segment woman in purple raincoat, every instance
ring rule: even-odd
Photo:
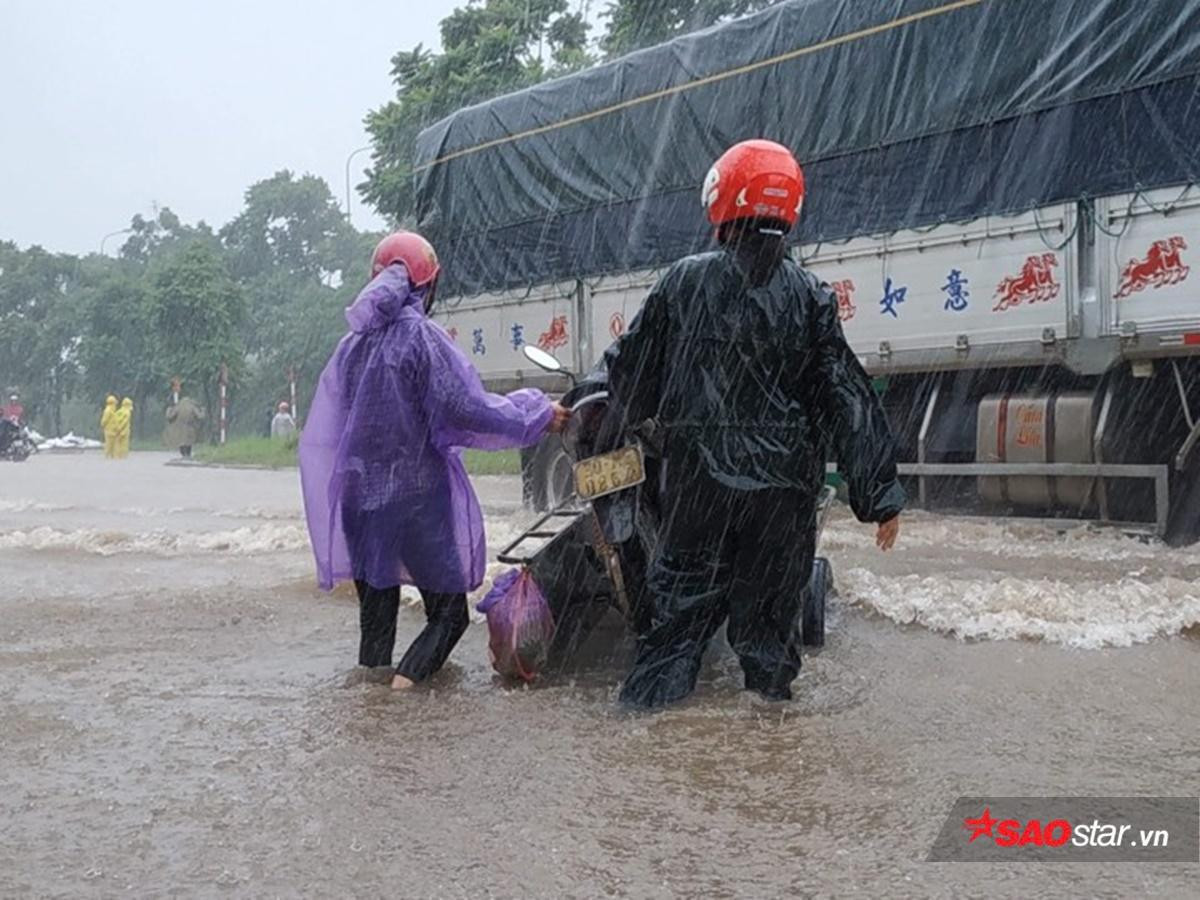
[[[537,390],[522,390],[503,396],[487,393],[469,361],[440,327],[428,319],[439,269],[434,249],[416,233],[400,232],[383,239],[374,253],[372,279],[345,313],[350,327],[322,374],[300,443],[300,463],[306,514],[321,587],[327,590],[343,579],[355,581],[360,603],[360,666],[391,666],[401,585],[416,585],[423,599],[428,623],[396,668],[392,687],[404,689],[438,671],[468,626],[466,594],[483,583],[486,550],[481,510],[460,458],[460,448],[501,449],[530,445],[565,423],[567,412]]]

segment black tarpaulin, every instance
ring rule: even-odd
[[[1021,210],[1057,201],[1192,181],[1200,169],[1200,3],[1185,0],[901,0],[865,3],[846,0],[794,0],[751,16],[457,112],[423,132],[418,140],[416,177],[419,226],[438,246],[450,292],[467,293],[660,265],[707,245],[711,237],[700,208],[699,187],[711,162],[731,143],[751,137],[768,137],[790,146],[804,165],[809,189],[797,240],[817,241]]]

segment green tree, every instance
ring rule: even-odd
[[[150,218],[136,216],[117,260],[93,254],[80,259],[0,242],[0,390],[17,389],[46,429],[62,433],[64,403],[75,428],[95,429],[93,413],[109,392],[135,399],[135,427],[140,438],[158,429],[172,376],[182,377],[185,391],[215,412],[218,374],[223,362],[230,370],[232,408],[246,410],[244,421],[231,420],[231,428],[258,429],[268,406],[287,396],[287,373],[296,370],[302,409],[331,350],[345,330],[343,310],[368,277],[370,254],[378,235],[358,233],[345,222],[327,185],[318,178],[282,171],[249,187],[242,212],[216,234],[205,223],[185,224],[167,208]]]
[[[246,290],[249,312],[244,334],[246,349],[252,357],[272,356],[289,335],[297,298],[311,291],[331,293],[350,270],[365,263],[361,236],[347,223],[325,181],[310,174],[297,178],[285,170],[251,186],[246,192],[244,210],[218,233],[229,258],[231,273]]]
[[[281,319],[268,349],[249,357],[243,379],[244,389],[237,393],[233,415],[234,428],[239,431],[261,432],[266,426],[267,413],[281,400],[288,400],[288,372],[294,372],[297,380],[297,395],[301,416],[306,412],[320,373],[346,328],[344,310],[361,284],[357,282],[336,290],[320,285],[306,285],[290,296],[287,319]]]
[[[68,255],[50,253],[36,246],[21,252],[14,243],[2,242],[0,246],[0,390],[15,390],[21,393],[30,416],[39,416],[43,427],[59,429],[63,402],[72,394],[79,372],[78,354],[81,330],[77,305],[82,270],[79,261]]]
[[[133,398],[139,409],[146,407],[149,399],[165,396],[169,375],[159,360],[149,286],[141,271],[127,264],[109,267],[85,292],[82,305],[82,333],[79,350],[79,359],[82,369],[82,396],[97,409],[109,393]],[[137,423],[143,426],[145,417],[138,416]],[[144,427],[139,429],[139,435],[145,435]]]
[[[669,40],[674,37],[771,6],[780,0],[611,0],[602,16],[608,21],[606,33],[601,41],[601,47],[610,58]]]
[[[231,273],[238,279],[259,277],[267,273],[280,273],[303,278],[323,279],[345,267],[349,255],[356,249],[355,232],[347,223],[326,182],[321,178],[308,174],[298,177],[286,169],[258,182],[246,190],[244,210],[219,231],[219,237],[230,254]]]
[[[245,296],[242,289],[231,277],[218,252],[206,243],[196,241],[154,268],[150,278],[150,318],[154,328],[156,354],[162,371],[181,378],[194,392],[198,388],[208,410],[214,410],[220,366],[227,365],[235,384],[243,372],[245,359],[242,332],[246,316]]]
[[[591,60],[587,50],[588,23],[582,13],[568,11],[568,0],[471,0],[441,21],[442,53],[434,54],[420,46],[393,56],[391,74],[397,90],[395,99],[367,115],[367,128],[373,143],[373,163],[361,188],[364,198],[384,215],[398,222],[411,221],[414,213],[412,174],[415,138],[422,129],[460,108],[588,65]]]
[[[156,217],[148,220],[139,214],[132,217],[130,225],[130,235],[120,249],[120,256],[123,260],[145,265],[153,259],[160,259],[198,240],[215,244],[216,237],[209,226],[202,221],[194,226],[185,225],[168,207],[158,210]]]
[[[233,275],[245,291],[248,313],[243,335],[247,359],[232,418],[233,428],[256,431],[261,428],[267,409],[288,396],[288,372],[294,370],[298,381],[298,395],[303,409],[326,358],[345,329],[343,310],[356,290],[367,280],[370,254],[378,235],[361,235],[347,223],[325,181],[312,175],[296,176],[285,170],[255,184],[246,191],[243,211],[219,232]]]

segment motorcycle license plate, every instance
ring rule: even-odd
[[[579,461],[574,465],[574,477],[577,496],[585,500],[591,500],[639,485],[645,481],[645,469],[642,449],[638,446],[629,446],[616,451]]]

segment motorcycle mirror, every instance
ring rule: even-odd
[[[554,356],[548,352],[536,346],[525,344],[523,347],[523,352],[526,358],[533,363],[544,370],[551,372],[562,372],[564,367],[560,361]]]

